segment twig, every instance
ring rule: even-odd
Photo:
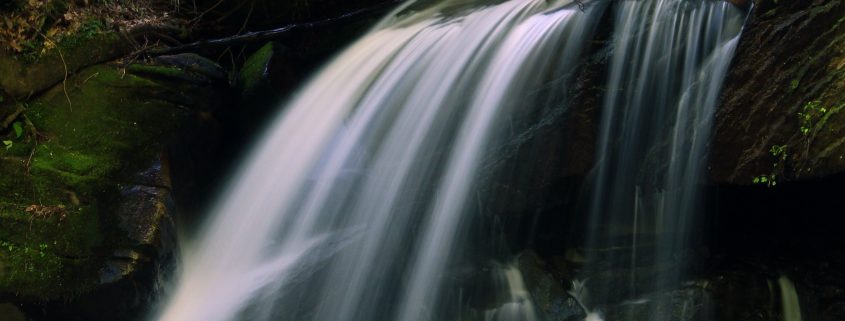
[[[63,91],[66,98],[68,102],[71,113],[73,111],[72,104],[71,100],[68,94],[66,83],[69,76],[69,72],[67,64],[62,51],[57,42],[53,40],[39,29],[34,27],[28,23],[24,21],[23,23],[27,25],[30,28],[34,30],[42,37],[54,47],[58,53],[63,65],[64,71],[64,77],[62,83]]]
[[[31,169],[32,159],[39,146],[39,136],[42,136],[37,129],[30,119],[24,114],[22,117],[25,123],[32,133],[33,136],[34,146],[31,150],[29,155],[24,165],[27,174],[29,174]]]
[[[69,107],[69,109],[72,113],[73,109],[72,102],[69,96],[67,89],[67,84],[68,76],[69,74],[67,65],[63,54],[60,48],[54,43],[56,49],[59,54],[61,60],[63,64],[64,70],[64,78],[62,82],[63,92],[67,100]],[[47,40],[51,42],[53,41],[51,40]]]
[[[25,108],[21,106],[18,106],[17,109],[4,119],[2,123],[0,123],[0,129],[5,129],[9,127],[12,123],[16,119],[25,111]]]
[[[157,55],[162,55],[186,52],[205,47],[226,47],[243,44],[256,41],[269,40],[292,31],[319,27],[331,24],[336,22],[353,18],[368,13],[382,9],[389,5],[399,2],[401,0],[390,0],[372,7],[358,10],[335,17],[317,21],[297,24],[292,24],[275,29],[247,33],[235,36],[217,39],[200,41],[184,45],[166,48],[152,49],[140,53],[142,54]]]
[[[215,9],[225,1],[226,0],[220,0],[206,10],[201,13],[191,20],[188,23],[195,26],[205,15]],[[196,5],[194,2],[195,9],[196,11]]]

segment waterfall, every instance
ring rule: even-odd
[[[186,249],[178,281],[156,321],[296,320],[315,321],[540,320],[519,270],[510,265],[498,278],[507,284],[488,296],[502,298],[493,308],[472,312],[463,308],[466,290],[457,283],[466,260],[469,228],[477,217],[474,205],[482,192],[481,162],[500,142],[509,117],[534,113],[545,104],[565,111],[569,87],[610,1],[536,0],[423,0],[406,3],[330,63],[285,106],[227,188],[193,247]],[[597,145],[598,161],[592,174],[587,248],[591,255],[582,277],[598,303],[634,297],[649,290],[671,286],[683,277],[683,254],[695,225],[707,142],[721,84],[734,51],[743,20],[742,12],[725,1],[696,0],[613,1],[615,14],[610,61]],[[602,277],[603,273],[621,266],[631,269],[624,277]],[[600,310],[584,307],[590,320],[600,319]]]
[[[605,303],[635,298],[647,292],[672,286],[682,279],[688,254],[684,253],[694,236],[701,204],[699,188],[706,164],[706,147],[722,81],[726,74],[744,21],[744,13],[727,2],[717,1],[656,0],[652,1],[623,1],[617,6],[613,48],[599,134],[597,163],[593,175],[587,250],[593,255],[582,276],[593,294]]]
[[[785,276],[781,276],[778,280],[781,294],[781,301],[783,313],[783,321],[802,321],[799,298],[795,286],[789,278]]]
[[[476,177],[479,160],[497,136],[497,120],[530,107],[536,87],[562,77],[577,64],[606,5],[599,3],[584,7],[567,0],[482,1],[448,0],[433,4],[422,1],[402,7],[328,65],[283,109],[218,203],[194,248],[186,249],[180,279],[157,321],[289,320],[305,321],[444,320],[457,318],[447,299],[451,284],[445,281],[460,257],[466,226],[472,217],[467,202],[477,194]]]

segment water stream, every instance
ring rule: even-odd
[[[565,89],[538,97],[536,89],[551,83],[570,85],[572,72],[582,61],[606,8],[615,9],[614,49],[600,129],[599,156],[592,192],[592,249],[614,246],[617,239],[641,241],[640,234],[658,235],[663,239],[643,241],[667,245],[673,250],[654,255],[671,256],[680,248],[694,211],[699,179],[716,98],[742,22],[740,12],[726,2],[677,0],[588,2],[582,7],[571,0],[515,0],[505,1],[447,0],[408,2],[324,68],[283,109],[223,194],[194,247],[185,250],[179,279],[156,321],[298,320],[303,321],[543,320],[532,304],[520,272],[512,266],[501,269],[500,307],[476,313],[461,307],[466,290],[452,281],[465,262],[467,229],[476,220],[471,204],[479,196],[479,164],[506,130],[503,121],[515,113],[527,113],[543,103],[564,101]],[[639,260],[635,251],[630,264]]]
[[[592,258],[582,275],[597,304],[635,299],[642,294],[676,285],[683,277],[691,254],[687,252],[689,242],[695,238],[701,210],[699,189],[706,165],[706,149],[722,82],[726,74],[744,22],[745,13],[726,1],[710,1],[655,0],[651,1],[623,1],[617,6],[612,55],[599,135],[597,163],[593,175],[587,250]]]

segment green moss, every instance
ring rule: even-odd
[[[72,34],[61,38],[58,42],[58,47],[67,49],[75,48],[93,39],[100,34],[106,29],[104,24],[98,20],[88,20],[80,26],[78,30]]]
[[[249,97],[254,95],[263,90],[268,86],[267,81],[266,69],[274,55],[276,50],[276,44],[271,42],[265,45],[256,52],[246,61],[239,74],[238,81],[238,86],[243,96]]]
[[[184,77],[185,73],[180,69],[168,66],[144,65],[131,65],[126,68],[130,73],[137,74],[145,75],[143,74],[153,75],[176,78],[177,79]]]
[[[83,70],[66,83],[67,93],[61,85],[28,103],[26,114],[38,131],[38,142],[30,135],[17,138],[12,149],[0,149],[0,190],[5,191],[0,199],[0,293],[11,293],[40,299],[72,296],[87,291],[97,284],[99,270],[105,257],[118,247],[131,242],[117,229],[116,218],[123,185],[136,183],[140,178],[136,175],[157,161],[167,137],[173,136],[179,124],[190,112],[166,98],[179,95],[180,88],[156,78],[139,76],[115,66],[100,65]],[[180,71],[176,68],[156,67],[156,74],[165,76]],[[150,70],[136,66],[126,70]],[[50,211],[37,212],[41,208],[54,209]]]
[[[50,245],[46,243],[32,244],[18,244],[2,240],[0,240],[0,258],[6,262],[3,277],[0,277],[0,283],[10,287],[23,288],[28,288],[35,287],[39,292],[50,291],[50,289],[44,287],[44,283],[37,280],[45,279],[57,283],[61,283],[60,275],[63,265],[63,260],[51,252]]]

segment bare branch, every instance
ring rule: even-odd
[[[225,47],[246,44],[251,42],[271,40],[289,32],[304,29],[309,29],[328,25],[360,16],[379,10],[399,2],[401,0],[389,0],[375,6],[358,10],[335,17],[317,21],[296,24],[292,24],[275,29],[245,33],[245,34],[224,38],[200,41],[184,45],[166,48],[151,49],[141,52],[141,54],[156,55],[162,55],[189,52],[200,48],[219,47]]]

